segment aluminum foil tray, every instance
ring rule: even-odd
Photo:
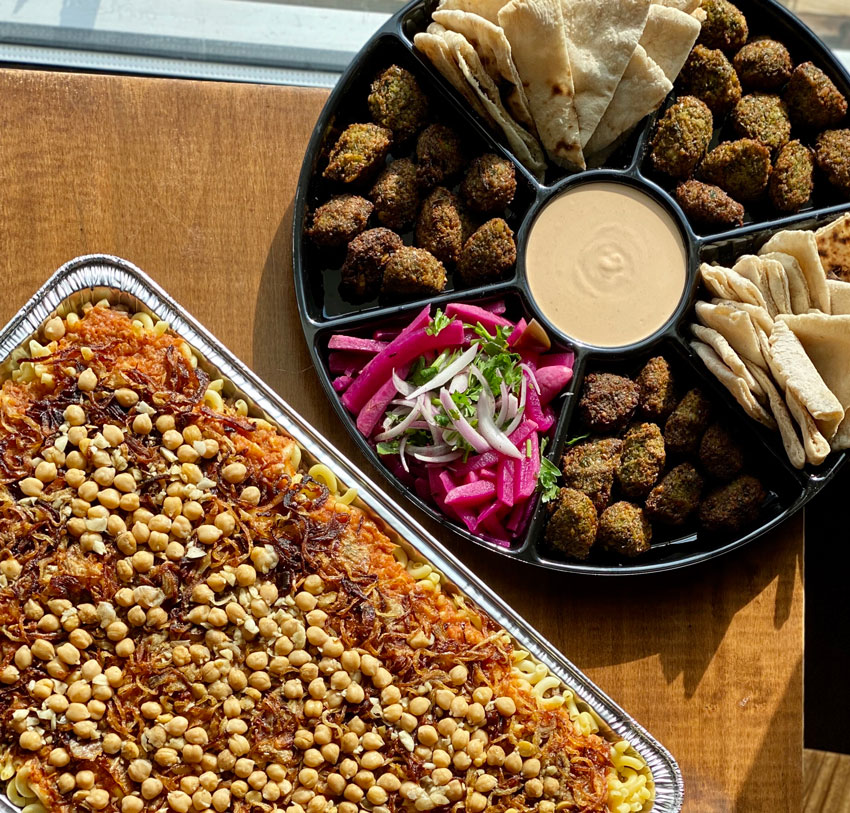
[[[517,643],[574,691],[580,709],[592,711],[601,724],[601,732],[611,739],[627,739],[651,769],[655,787],[654,813],[679,813],[683,803],[683,781],[680,769],[670,753],[654,738],[546,640],[428,532],[387,497],[378,487],[207,331],[200,323],[136,266],[123,259],[106,255],[90,255],[77,258],[60,267],[0,333],[0,381],[8,375],[15,360],[28,356],[25,346],[48,318],[78,309],[82,304],[103,299],[128,306],[133,312],[146,311],[169,323],[172,330],[188,342],[200,358],[200,365],[209,375],[225,379],[224,395],[243,398],[249,405],[249,413],[277,424],[302,446],[306,467],[321,461],[331,467],[344,487],[355,486],[359,494],[355,504],[368,513],[386,534],[416,559],[424,559],[444,576],[443,590],[462,593],[502,625]],[[0,795],[0,807],[9,812],[19,810]]]

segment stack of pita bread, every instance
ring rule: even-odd
[[[716,298],[696,303],[697,324],[690,325],[693,335],[692,348],[721,383],[729,389],[750,417],[780,432],[787,455],[795,468],[822,463],[831,450],[850,449],[850,282],[828,277],[821,257],[833,264],[850,264],[850,213],[818,231],[779,231],[755,255],[741,256],[732,268],[703,264],[700,270],[705,288]]]
[[[543,178],[547,159],[571,171],[601,164],[643,118],[659,107],[670,91],[701,29],[699,0],[441,0],[426,32],[415,35],[415,45],[492,128],[502,130],[513,153],[535,176]]]

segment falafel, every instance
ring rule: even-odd
[[[384,127],[370,123],[356,123],[348,126],[339,137],[330,152],[328,164],[323,174],[325,178],[350,185],[364,182],[375,176],[383,164],[392,145],[392,131]]]
[[[674,381],[670,365],[663,356],[657,356],[650,359],[643,367],[636,380],[639,391],[639,409],[642,415],[652,421],[657,421],[667,417],[675,406]]]
[[[784,146],[777,157],[770,178],[768,191],[771,202],[780,212],[796,212],[809,202],[814,188],[814,161],[811,150],[795,139]]]
[[[667,110],[658,122],[651,144],[651,161],[656,170],[676,178],[688,178],[705,155],[712,137],[713,129],[713,116],[707,105],[695,96],[685,96],[680,99]]]
[[[827,181],[844,195],[850,197],[850,129],[839,129],[837,130],[828,130],[820,134],[815,145],[815,155],[818,168],[823,174]]]
[[[458,134],[448,126],[441,124],[431,124],[422,131],[417,140],[416,149],[418,180],[423,189],[429,190],[435,186],[442,185],[460,173],[465,163],[465,153],[462,140]]]
[[[719,49],[729,52],[740,49],[747,41],[749,33],[746,17],[737,7],[727,0],[702,0],[700,7],[706,14],[699,34],[698,42],[706,47]]]
[[[712,407],[711,403],[701,390],[694,388],[685,395],[665,422],[664,435],[667,451],[676,454],[693,454],[698,448],[702,435],[711,419]]]
[[[699,510],[699,522],[707,532],[736,533],[757,520],[765,495],[765,491],[760,481],[751,475],[742,475],[731,482],[715,488],[705,496]]]
[[[746,202],[758,199],[766,190],[771,172],[771,159],[770,150],[762,143],[753,139],[744,138],[734,141],[721,143],[708,154],[700,166],[699,173],[701,179],[721,188],[736,200]]]
[[[734,56],[733,65],[743,86],[749,90],[774,91],[781,89],[791,76],[793,65],[789,52],[785,45],[775,40],[767,38],[760,38],[745,44]]]
[[[582,422],[593,431],[602,432],[615,432],[625,427],[630,420],[638,405],[639,399],[638,385],[629,378],[609,373],[591,373],[586,376],[577,408]]]
[[[547,524],[544,538],[547,543],[570,557],[578,559],[586,559],[596,539],[598,523],[597,512],[589,498],[579,491],[571,488],[562,488],[559,492],[555,509]]]
[[[377,76],[371,86],[367,102],[372,119],[378,124],[391,130],[397,143],[403,143],[416,134],[426,124],[428,113],[428,100],[412,73],[397,65],[392,65]]]
[[[833,126],[840,122],[846,114],[848,105],[847,100],[827,75],[811,62],[805,62],[795,68],[784,91],[783,97],[787,105],[791,119],[797,126],[818,130]]]
[[[729,111],[741,98],[741,86],[737,74],[723,52],[718,49],[710,49],[703,45],[696,45],[693,49],[681,71],[677,80],[677,85],[681,94],[694,96],[703,101],[715,115],[722,115]]]
[[[691,463],[683,463],[670,470],[652,490],[647,498],[645,506],[651,520],[667,525],[680,526],[697,510],[704,482],[702,477]]]
[[[600,545],[609,551],[631,557],[636,556],[649,550],[652,536],[652,528],[642,508],[629,502],[622,501],[613,504],[603,512],[598,521],[597,539]]]
[[[419,197],[416,167],[410,159],[404,158],[392,162],[381,174],[370,192],[370,197],[374,204],[376,217],[381,224],[394,230],[404,230],[414,222],[419,205]]]
[[[565,485],[586,494],[590,499],[597,511],[601,512],[609,505],[617,466],[619,462],[623,444],[621,440],[616,438],[603,438],[583,442],[567,449],[562,458],[562,471]]]
[[[744,207],[718,186],[695,180],[689,180],[677,185],[675,192],[675,198],[688,218],[695,224],[710,227],[739,226],[743,224],[745,213]]]
[[[639,423],[629,428],[624,437],[621,457],[616,473],[619,484],[624,494],[630,497],[639,497],[645,495],[654,485],[662,471],[666,460],[665,444],[661,431],[655,423]]]
[[[791,130],[791,123],[786,105],[778,95],[763,93],[752,93],[742,97],[733,110],[731,120],[735,131],[740,138],[750,138],[758,141],[770,149],[774,155],[789,141]]]
[[[706,430],[700,442],[698,454],[699,463],[708,475],[718,480],[727,481],[731,480],[740,473],[744,465],[744,453],[732,434],[722,424],[712,423]]]
[[[324,248],[337,248],[346,244],[366,229],[374,207],[369,201],[362,197],[349,194],[343,194],[334,197],[318,207],[313,214],[312,223],[305,232],[315,244]]]
[[[513,200],[517,189],[516,172],[513,163],[492,153],[488,153],[474,159],[466,173],[459,192],[467,206],[473,211],[483,214],[497,213],[508,207]]]
[[[447,280],[445,267],[437,258],[425,249],[406,246],[402,246],[391,255],[384,269],[382,293],[390,296],[409,295],[433,295],[443,291]]]
[[[428,196],[423,203],[416,222],[415,237],[416,245],[429,251],[445,265],[454,265],[457,261],[463,246],[463,227],[459,201],[455,195],[444,187],[437,187]]]
[[[353,303],[361,303],[375,298],[380,292],[385,268],[392,254],[403,246],[403,241],[397,234],[388,229],[380,227],[366,231],[359,235],[349,244],[345,261],[341,269],[340,294],[345,301]]]
[[[514,234],[507,222],[501,218],[494,218],[486,222],[475,231],[464,244],[458,260],[457,272],[464,285],[471,286],[495,282],[504,278],[516,263],[517,251]]]

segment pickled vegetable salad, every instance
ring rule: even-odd
[[[331,337],[329,364],[344,406],[357,416],[356,424],[400,480],[412,485],[421,498],[436,503],[444,513],[463,522],[470,531],[504,546],[523,534],[533,510],[535,493],[539,487],[547,499],[555,494],[558,471],[542,454],[546,435],[556,418],[550,404],[572,378],[573,353],[548,353],[550,341],[537,323],[512,322],[504,317],[504,302],[487,309],[453,302],[432,317],[428,306],[401,332],[377,331],[372,339],[340,335]]]

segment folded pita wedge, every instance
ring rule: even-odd
[[[597,155],[633,129],[645,117],[657,109],[673,88],[672,83],[657,64],[649,56],[642,46],[638,45],[634,52],[610,103],[585,149],[588,155]]]
[[[702,325],[692,324],[691,331],[696,339],[711,347],[727,367],[736,375],[741,378],[754,395],[761,398],[764,394],[757,382],[748,369],[739,355],[720,332]]]
[[[688,10],[660,4],[654,2],[650,8],[645,26],[638,43],[645,49],[647,54],[661,69],[670,81],[674,82],[681,71],[701,30],[701,24]]]
[[[776,233],[758,252],[760,256],[773,252],[780,252],[794,257],[799,264],[807,283],[809,294],[813,307],[827,314],[831,313],[830,306],[829,292],[826,284],[826,276],[819,256],[817,243],[814,233],[807,231],[787,230]]]
[[[818,230],[815,234],[819,253],[825,272],[831,274],[840,279],[850,281],[850,212]]]
[[[731,307],[729,303],[715,303],[697,302],[695,308],[697,317],[702,324],[718,332],[723,337],[739,356],[761,366],[765,365],[755,328],[749,314],[744,311]]]
[[[447,29],[463,35],[474,47],[485,69],[494,81],[505,80],[512,88],[507,96],[507,104],[514,119],[529,131],[534,132],[534,125],[528,105],[528,101],[520,78],[513,61],[510,45],[502,29],[497,25],[474,13],[458,10],[437,10],[432,16],[433,20]]]
[[[531,112],[544,149],[553,162],[568,169],[586,169],[586,164],[582,150],[578,118],[575,106],[575,91],[565,34],[565,30],[560,0],[512,0],[498,13],[498,20],[511,46],[514,61],[525,88]]]
[[[699,267],[702,278],[707,287],[713,292],[724,298],[761,307],[770,313],[766,300],[759,287],[735,270],[718,266],[711,266],[704,263]]]
[[[580,141],[582,148],[586,146],[608,107],[633,54],[646,24],[650,7],[650,0],[618,0],[612,3],[601,0],[561,0],[567,47],[572,73],[575,95],[575,105],[580,131]]]
[[[833,315],[850,315],[850,282],[832,279],[827,279],[827,285],[830,291],[831,309]]]
[[[690,345],[710,372],[728,389],[748,415],[768,427],[772,429],[776,426],[772,418],[758,402],[743,380],[729,369],[711,347],[701,342],[695,341]]]
[[[538,178],[543,178],[547,164],[538,140],[512,119],[502,104],[498,88],[484,69],[475,50],[465,37],[455,32],[444,30],[442,34],[455,61],[462,74],[490,116],[498,124],[517,158]]]
[[[736,262],[732,270],[751,282],[756,286],[764,299],[765,305],[771,317],[775,317],[778,312],[778,308],[773,299],[765,270],[759,257],[755,255],[743,255]],[[734,286],[730,283],[730,287],[734,290]]]
[[[769,336],[773,328],[773,320],[768,313],[766,309],[758,306],[729,300],[719,299],[711,299],[710,304],[717,305],[719,304],[732,310],[745,312],[749,315],[753,325],[764,332]]]
[[[785,395],[786,404],[790,413],[797,423],[802,437],[807,462],[813,465],[820,465],[826,458],[831,450],[829,443],[819,430],[816,423],[809,413],[792,392],[788,391]]]
[[[782,252],[770,252],[759,255],[765,259],[775,260],[783,265],[787,279],[791,304],[791,313],[806,313],[811,309],[812,305],[806,280],[799,264],[795,258]]]
[[[806,320],[807,316],[783,316],[776,320],[769,340],[770,352],[773,367],[783,388],[792,392],[817,422],[820,430],[827,438],[832,438],[838,426],[844,417],[844,408],[841,402],[832,391],[786,320]],[[797,322],[798,330],[804,323]],[[848,397],[850,397],[850,385],[848,385]],[[831,363],[826,369],[833,370]]]
[[[700,0],[653,0],[653,4],[671,8],[675,8],[688,14],[691,14],[699,8],[700,4]]]
[[[783,445],[789,460],[795,468],[802,469],[806,461],[806,455],[804,447],[796,432],[793,419],[783,398],[774,385],[769,375],[761,368],[755,365],[751,365],[751,371],[767,394],[770,407],[774,417],[776,426],[779,430]]]
[[[793,314],[788,276],[782,263],[768,258],[760,258],[770,296],[779,314]]]
[[[453,56],[446,40],[442,35],[445,31],[445,27],[431,22],[426,33],[417,33],[414,38],[414,46],[425,55],[434,66],[443,76],[463,97],[475,112],[492,127],[497,127],[496,122],[486,109],[477,94],[466,80]]]
[[[494,24],[498,24],[498,12],[507,4],[508,0],[440,0],[437,11],[450,10],[458,10],[477,14]]]
[[[825,431],[818,416],[809,409],[822,432],[829,439],[833,449],[850,448],[850,419],[846,416],[850,406],[850,315],[829,315],[814,312],[807,314],[780,317],[776,324],[784,324],[799,341],[824,382],[846,412],[835,431],[830,435],[828,425]]]

